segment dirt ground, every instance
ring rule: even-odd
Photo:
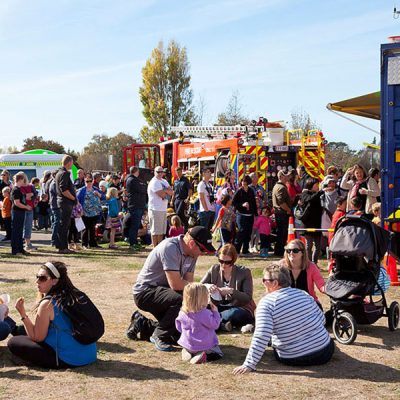
[[[126,246],[114,251],[106,249],[85,251],[77,255],[59,256],[48,245],[49,235],[35,233],[33,243],[40,247],[28,257],[11,257],[9,247],[0,244],[0,293],[10,293],[13,305],[18,296],[25,296],[28,311],[34,306],[36,295],[34,276],[40,264],[49,260],[61,260],[67,263],[71,279],[77,287],[89,294],[102,313],[106,323],[106,332],[98,345],[98,361],[91,366],[63,371],[51,371],[22,366],[12,358],[4,342],[0,343],[0,399],[97,399],[208,399],[258,399],[277,398],[300,399],[309,398],[400,399],[400,332],[390,332],[387,326],[387,318],[381,318],[375,325],[361,326],[355,343],[349,346],[337,345],[333,359],[327,365],[304,369],[283,366],[274,360],[271,349],[267,349],[257,372],[241,376],[232,376],[232,369],[243,362],[252,337],[236,332],[219,335],[221,347],[226,356],[220,361],[201,365],[190,365],[181,361],[179,349],[171,354],[155,351],[152,343],[131,341],[124,335],[134,308],[131,292],[131,288],[149,250],[132,255]],[[256,302],[262,297],[261,272],[267,261],[255,257],[239,260],[239,264],[249,266],[253,271]],[[200,279],[209,266],[215,261],[215,257],[201,257],[197,263],[196,278]],[[400,300],[400,288],[390,288],[387,301]],[[329,300],[320,295],[324,307],[328,306]],[[18,320],[16,311],[11,307],[11,316]]]

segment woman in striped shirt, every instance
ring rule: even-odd
[[[267,293],[259,302],[256,315],[256,327],[249,351],[243,365],[234,369],[234,374],[241,374],[254,371],[263,354],[270,340],[274,351],[274,355],[277,360],[288,365],[298,366],[319,365],[328,362],[331,358],[334,351],[334,344],[324,326],[325,319],[322,312],[312,297],[303,291],[295,288],[290,288],[291,280],[289,270],[284,266],[272,264],[264,269],[263,282]]]

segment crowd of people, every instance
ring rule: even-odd
[[[23,172],[16,173],[11,184],[8,172],[3,170],[1,178],[2,223],[7,231],[3,241],[11,241],[12,255],[28,254],[34,247],[31,241],[32,227],[47,230],[51,224],[51,244],[62,254],[68,254],[80,249],[97,248],[95,227],[106,211],[105,228],[109,230],[110,249],[116,249],[115,236],[120,230],[133,251],[141,250],[143,243],[153,246],[133,287],[133,297],[138,310],[132,316],[127,335],[133,339],[149,339],[158,351],[171,351],[176,344],[182,346],[182,360],[195,364],[216,360],[223,357],[216,332],[237,329],[254,332],[250,348],[242,366],[234,369],[236,375],[254,370],[267,346],[272,346],[276,360],[289,365],[316,365],[328,362],[334,351],[333,342],[326,330],[324,314],[316,292],[324,293],[324,280],[318,267],[318,261],[323,244],[331,239],[332,232],[320,233],[321,228],[330,228],[347,212],[365,215],[380,223],[379,191],[379,170],[371,170],[368,175],[359,164],[349,169],[343,175],[334,167],[329,167],[327,175],[322,182],[308,175],[302,166],[289,172],[279,171],[270,196],[258,182],[257,172],[246,176],[238,184],[232,171],[226,172],[224,185],[216,189],[211,184],[211,170],[205,167],[199,184],[194,187],[178,166],[173,186],[165,178],[167,170],[158,165],[154,170],[154,176],[148,184],[140,179],[140,167],[132,166],[123,186],[117,174],[103,178],[101,174],[79,171],[75,183],[71,179],[72,158],[66,155],[61,168],[29,182]],[[16,325],[6,312],[0,326],[3,340],[9,333],[15,335],[8,343],[10,351],[29,362],[49,369],[85,365],[96,360],[96,344],[84,345],[76,341],[71,333],[71,321],[63,310],[63,302],[73,299],[77,292],[67,275],[66,266],[60,262],[47,262],[41,266],[36,278],[40,299],[35,310],[35,318],[30,320],[25,310],[23,298],[16,305],[24,327]],[[264,270],[262,280],[266,293],[257,306],[253,297],[253,277],[250,269],[238,264],[239,257],[256,251],[266,258],[272,250],[281,260],[268,265]],[[197,258],[203,254],[216,255],[218,259],[198,282],[194,283]],[[286,243],[290,215],[295,218],[297,226],[304,230],[305,241],[296,239]],[[198,201],[198,225],[190,227],[188,209],[195,207],[194,195]],[[214,246],[216,233],[220,234],[220,245],[217,250]],[[151,313],[156,320],[147,319],[140,311]]]

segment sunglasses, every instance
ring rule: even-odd
[[[276,280],[277,279],[271,279],[263,278],[262,281],[264,283],[268,282],[272,282]]]
[[[302,253],[303,251],[302,250],[298,248],[293,248],[295,249],[285,249],[286,253],[288,254],[292,253],[297,254],[301,252]]]
[[[84,182],[88,183],[92,183],[94,181],[92,180],[87,180]]]
[[[36,275],[36,280],[38,280],[40,282],[45,282],[50,279],[50,277],[45,275]]]
[[[218,259],[219,263],[222,264],[228,265],[232,265],[233,261],[234,260],[226,260]]]
[[[155,171],[158,173],[164,173],[164,171]]]

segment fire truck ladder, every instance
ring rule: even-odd
[[[258,134],[262,133],[266,130],[263,126],[243,125],[238,125],[234,126],[179,126],[171,127],[171,132],[178,134],[181,137],[187,135],[195,137],[203,138],[216,139],[222,139],[244,137],[248,135]]]

